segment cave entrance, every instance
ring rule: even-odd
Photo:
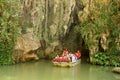
[[[89,54],[89,50],[88,49],[86,44],[85,46],[85,42],[83,38],[82,40],[82,37],[79,31],[78,33],[77,30],[79,28],[76,27],[72,29],[71,30],[70,32],[69,30],[69,34],[68,34],[61,40],[63,49],[67,49],[71,51],[70,52],[74,53],[78,51],[78,49],[81,53],[81,58],[82,60],[81,61],[86,63],[87,62],[91,61],[90,60]]]
[[[82,62],[89,63],[90,61],[89,52],[90,51],[86,49],[82,49],[81,52],[81,56]]]
[[[90,61],[89,50],[86,44],[85,43],[84,38],[83,40],[80,34],[77,34],[77,39],[76,37],[77,41],[76,39],[77,48],[80,52],[81,50],[81,62],[84,63],[89,63]],[[77,43],[78,43],[78,44],[77,45]]]
[[[88,49],[86,44],[85,46],[85,43],[80,34],[79,34],[77,38],[78,48],[81,52],[81,61],[84,63],[89,63],[90,62],[89,49]]]

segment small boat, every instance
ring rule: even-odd
[[[56,56],[52,61],[52,62],[55,66],[64,67],[72,67],[80,63],[81,61],[80,56],[81,58],[81,54],[78,50],[78,52],[74,54],[70,53],[66,50],[64,50],[62,55],[59,57],[59,55]]]
[[[53,62],[54,65],[60,67],[72,67],[80,63],[81,61],[81,59],[77,59],[79,60],[76,60],[76,62]]]

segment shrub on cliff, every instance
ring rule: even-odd
[[[16,7],[16,4],[12,5],[12,3],[13,1],[4,0],[0,0],[0,63],[1,65],[8,64],[13,64],[14,62],[13,58],[12,57],[13,52],[14,50],[14,46],[18,30],[17,32],[18,23],[18,19],[17,21],[18,17],[18,12],[16,11],[18,7]]]
[[[107,65],[110,64],[111,66],[111,62],[109,62],[109,58],[112,55],[111,54],[113,54],[115,54],[114,51],[119,51],[120,48],[119,44],[120,46],[120,22],[119,24],[120,18],[120,5],[118,0],[110,0],[106,3],[102,3],[102,0],[100,1],[92,1],[94,2],[90,4],[89,9],[89,13],[88,18],[81,22],[80,25],[79,29],[80,33],[81,34],[86,46],[87,46],[88,50],[92,53],[91,54],[97,53],[99,54],[96,54],[92,57],[95,57],[96,61],[95,62],[99,64],[103,64]],[[104,32],[107,36],[108,37],[104,36],[103,35],[103,39],[105,39],[105,43],[103,42],[100,43],[101,39],[102,32],[103,34]],[[109,53],[111,53],[108,58],[108,55],[108,54],[101,54],[104,53],[107,51]],[[102,49],[101,49],[101,45],[103,45],[108,48]],[[114,65],[118,64],[114,62],[118,62],[120,61],[112,61],[112,63],[114,63]],[[106,34],[107,30],[109,34],[109,35]],[[105,60],[106,63],[104,63],[104,58]],[[100,54],[98,53],[100,52]]]

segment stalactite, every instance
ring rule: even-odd
[[[48,0],[45,0],[45,24],[44,28],[45,26],[44,35],[44,39],[47,43],[48,41],[48,37],[47,39],[48,36],[47,31],[48,33],[48,28],[47,30],[48,24]]]
[[[63,33],[61,31],[63,30],[61,30],[63,19],[62,21],[63,17],[63,0],[61,0],[59,6],[58,10],[59,8],[59,14],[58,12],[59,18],[58,25],[59,23],[58,27],[59,26],[58,32],[59,30],[58,34],[61,36],[59,37],[63,36],[59,34]]]
[[[38,26],[37,24],[38,28],[37,35],[38,36],[40,40],[41,39],[43,38],[42,33],[42,25],[44,17],[43,12],[43,0],[40,0],[38,4],[38,11],[39,9],[38,13],[38,17],[39,17],[37,22]],[[40,4],[42,5],[39,5]],[[41,15],[42,15],[42,16],[41,17]]]

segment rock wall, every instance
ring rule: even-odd
[[[56,49],[58,48],[61,50],[64,48],[68,48],[73,51],[80,50],[82,49],[82,47],[86,48],[89,52],[89,56],[92,60],[92,55],[100,50],[100,46],[103,51],[104,51],[108,49],[109,47],[108,42],[109,44],[110,30],[108,30],[104,27],[100,27],[103,28],[104,28],[104,30],[100,32],[94,30],[97,30],[95,26],[94,28],[94,25],[92,25],[94,29],[92,30],[89,29],[91,29],[91,25],[89,25],[89,22],[93,23],[96,20],[100,18],[95,14],[98,13],[100,9],[101,8],[96,8],[99,6],[96,4],[100,4],[105,5],[108,7],[110,0],[67,0],[24,0],[20,0],[21,4],[20,23],[20,34],[22,35],[27,34],[29,30],[33,30],[33,34],[37,36],[39,38],[41,46],[42,52],[44,55],[48,55]],[[88,24],[87,28],[81,28],[81,30],[78,29],[79,25],[86,22],[88,22]],[[116,38],[118,43],[117,44],[119,49],[120,47],[120,37]],[[96,32],[99,32],[99,37],[95,36]],[[91,42],[96,45],[90,45],[92,44],[88,42],[91,41]],[[85,31],[86,31],[87,34],[84,35]],[[104,21],[106,25],[107,22]],[[84,30],[84,29],[88,29],[88,30]],[[101,25],[104,26],[104,25],[105,24]],[[86,38],[89,37],[89,39]]]
[[[39,38],[40,42],[40,51],[44,56],[48,56],[49,54],[55,50],[62,50],[63,48],[62,44],[63,38],[65,38],[68,33],[69,35],[70,30],[73,28],[70,28],[75,26],[70,26],[77,23],[77,21],[76,19],[78,18],[76,13],[75,13],[77,10],[77,2],[74,0],[51,0],[53,1],[47,0],[20,0],[21,5],[20,18],[20,22],[19,20],[20,26],[19,32],[21,36],[22,35],[28,34],[28,32],[31,33]],[[22,40],[21,42],[16,42],[19,44],[21,44]]]
[[[83,7],[83,9],[81,10],[79,10],[78,15],[79,20],[81,23],[79,24],[81,24],[80,28],[80,32],[85,43],[85,45],[89,51],[90,61],[92,61],[92,55],[98,52],[106,52],[110,54],[111,53],[115,51],[113,50],[120,50],[120,37],[119,39],[120,34],[120,32],[119,34],[120,29],[119,25],[120,23],[117,23],[120,18],[120,17],[118,17],[120,13],[119,7],[120,8],[119,0],[114,1],[110,0],[81,0],[81,4]],[[114,29],[113,27],[114,25]]]
[[[22,7],[21,16],[21,20],[22,18],[21,23],[23,25],[27,25],[29,27],[33,27],[34,29],[34,33],[39,36],[40,39],[44,39],[48,44],[49,40],[49,39],[53,39],[50,41],[53,42],[51,41],[55,39],[59,39],[62,35],[63,37],[67,32],[68,27],[69,27],[68,25],[72,23],[70,21],[74,20],[70,17],[72,16],[71,14],[73,10],[74,12],[75,4],[75,0],[68,0],[70,1],[64,0],[60,0],[62,1],[56,0],[51,0],[53,1],[47,0],[21,0]],[[22,26],[22,29],[26,27],[27,26]]]
[[[16,41],[17,41],[15,45],[14,51],[15,50],[13,55],[15,62],[24,62],[30,60],[38,60],[39,58],[37,54],[36,55],[36,50],[38,50],[41,46],[39,39],[32,33],[29,33],[29,32],[25,34],[19,36]]]

